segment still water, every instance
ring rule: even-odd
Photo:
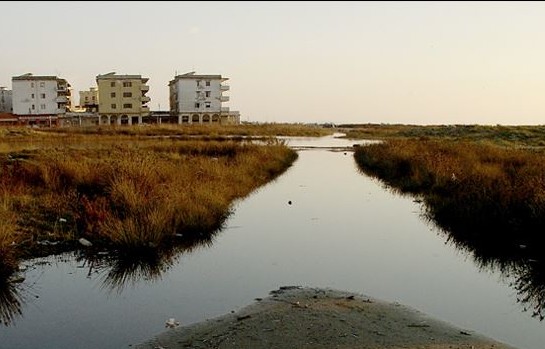
[[[378,182],[358,172],[351,151],[321,147],[350,147],[354,141],[325,137],[320,139],[290,138],[287,143],[299,150],[299,158],[285,174],[236,203],[224,229],[205,242],[164,258],[151,268],[90,261],[77,252],[26,262],[25,280],[10,295],[17,299],[11,326],[0,326],[0,349],[51,348],[125,348],[143,341],[164,330],[166,319],[174,318],[184,325],[221,315],[244,306],[285,284],[341,289],[407,305],[469,331],[473,330],[521,349],[541,349],[545,340],[544,323],[533,317],[517,299],[517,293],[510,285],[511,280],[498,271],[479,267],[470,253],[457,249],[434,225],[423,219],[421,206],[411,198],[393,193]]]

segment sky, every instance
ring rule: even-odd
[[[198,74],[220,74],[228,79],[230,101],[224,105],[241,112],[241,121],[307,123],[372,123],[436,125],[440,124],[545,125],[545,2],[217,2],[75,2],[19,2],[1,1],[0,6],[0,85],[11,89],[11,77],[31,72],[35,75],[56,75],[67,80],[72,85],[75,104],[79,101],[79,91],[96,86],[96,76],[113,71],[119,74],[138,74],[149,78],[150,110],[169,110],[168,83],[175,75],[194,71]]]

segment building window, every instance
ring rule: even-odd
[[[202,81],[198,80],[195,82],[197,83],[197,87],[200,87],[200,82]]]
[[[132,97],[132,93],[130,92],[124,92],[123,95],[123,97]]]
[[[95,101],[96,97],[94,96],[92,96],[92,100]]]
[[[205,85],[208,86],[210,86],[210,81],[206,81]]]
[[[33,99],[35,98],[35,94],[33,92],[31,95],[32,100]]]
[[[35,110],[35,106],[36,105],[32,104],[32,110]]]
[[[111,98],[115,98],[116,97],[116,93],[115,92],[111,92],[110,94]]]
[[[111,82],[110,85],[111,87],[115,87],[115,82]]]
[[[40,109],[44,110],[46,107],[46,105],[45,104],[41,104],[40,107]]]
[[[206,91],[205,94],[206,97],[210,97],[211,92],[210,91]]]
[[[111,109],[116,109],[116,104],[111,104]]]
[[[40,82],[40,87],[45,87],[45,82]]]
[[[211,102],[205,102],[205,106],[206,108],[210,108],[211,106]]]
[[[43,99],[45,99],[45,93],[41,93],[43,94],[40,94],[40,97]]]
[[[126,109],[130,109],[132,108],[132,104],[130,103],[125,103],[127,104],[123,104],[123,108]]]
[[[123,87],[132,87],[132,82],[123,82]]]
[[[88,96],[85,96],[85,101],[87,102],[89,100]]]
[[[200,103],[196,102],[195,104],[195,108],[200,108]]]

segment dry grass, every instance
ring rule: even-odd
[[[498,125],[494,126],[476,125],[437,125],[423,126],[419,125],[373,124],[361,124],[359,125],[340,125],[341,130],[347,134],[347,137],[365,139],[419,139],[438,140],[467,141],[491,143],[497,145],[508,146],[541,147],[545,146],[545,126],[541,125],[533,126],[506,126]]]
[[[117,126],[102,126],[65,128],[63,129],[56,128],[46,129],[42,129],[41,133],[82,134],[119,135],[146,136],[201,136],[209,138],[213,138],[223,136],[251,136],[255,137],[270,136],[324,136],[332,133],[333,130],[316,125],[306,124],[270,123],[263,123],[259,124],[226,125],[208,124],[197,124],[193,125],[183,124],[140,125],[135,127]]]
[[[267,145],[257,145],[250,142],[226,139],[216,140],[196,140],[117,134],[105,135],[69,133],[39,133],[0,137],[0,146],[4,153],[0,158],[0,251],[4,265],[9,269],[15,259],[7,256],[36,255],[48,249],[43,244],[53,245],[58,242],[71,241],[84,237],[97,245],[108,245],[126,248],[157,247],[170,243],[175,234],[209,233],[221,227],[230,210],[231,203],[277,176],[289,167],[296,157],[296,153],[279,142],[272,141]]]
[[[519,241],[538,238],[540,229],[545,228],[545,153],[540,150],[509,148],[471,142],[460,142],[417,140],[391,140],[386,142],[359,148],[355,154],[356,160],[363,171],[379,178],[399,190],[424,195],[431,216],[449,230],[459,230],[481,234],[486,233],[512,235]]]

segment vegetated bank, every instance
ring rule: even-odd
[[[347,138],[370,139],[432,139],[458,141],[468,141],[484,143],[489,143],[500,146],[529,147],[541,147],[545,146],[545,125],[527,126],[510,126],[498,125],[494,126],[486,125],[415,125],[393,124],[347,124],[345,125],[339,125],[339,130],[345,133]]]
[[[539,145],[545,142],[545,136],[538,136],[543,127],[512,127],[516,132],[506,133],[501,137],[478,137],[474,139],[461,131],[455,139],[439,135],[420,137],[402,137],[389,126],[390,131],[398,135],[392,137],[386,136],[383,142],[357,148],[354,155],[359,168],[365,173],[379,179],[397,191],[414,195],[423,201],[424,217],[440,228],[449,242],[471,253],[477,265],[483,268],[497,270],[510,279],[511,286],[517,291],[517,298],[532,315],[542,321],[545,317],[545,262],[542,251],[542,236],[545,229],[545,148]],[[521,130],[535,136],[525,138],[520,135]],[[497,135],[496,130],[484,128]]]
[[[545,126],[484,126],[464,125],[442,126],[380,125],[354,125],[352,136],[374,134],[372,138],[383,139],[384,142],[358,148],[354,155],[361,170],[380,179],[399,191],[422,196],[429,210],[430,215],[448,229],[461,230],[478,234],[492,234],[497,238],[503,235],[516,236],[516,242],[522,244],[528,240],[537,241],[545,224]]]
[[[24,128],[0,129],[0,275],[5,277],[12,273],[20,259],[71,249],[81,241],[90,242],[95,246],[108,246],[134,250],[156,248],[171,244],[174,237],[208,233],[220,228],[229,213],[232,202],[273,179],[284,171],[294,162],[298,154],[273,137],[258,145],[246,139],[218,138],[214,140],[194,138],[154,137],[148,133],[126,132],[136,127],[112,127],[103,132],[99,128],[80,130],[32,130]]]

